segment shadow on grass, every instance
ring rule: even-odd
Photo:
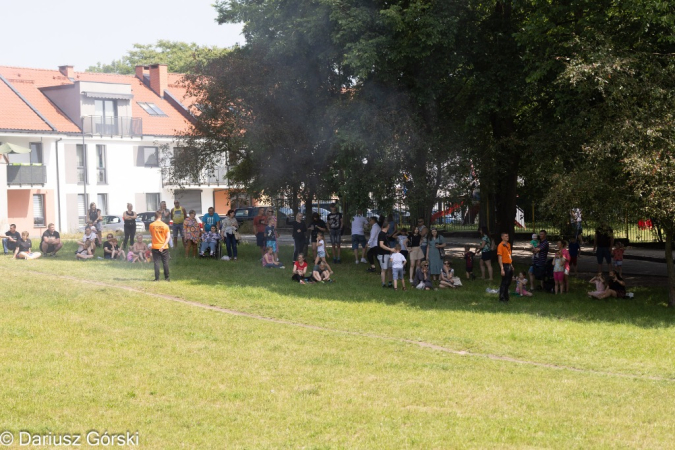
[[[376,302],[388,305],[401,305],[422,310],[438,310],[509,314],[528,314],[533,316],[585,322],[608,322],[630,324],[645,328],[669,328],[675,325],[674,310],[666,308],[667,292],[665,288],[632,287],[636,279],[627,276],[629,291],[635,293],[635,299],[591,300],[585,294],[594,288],[585,280],[571,278],[571,294],[555,295],[537,291],[529,298],[513,296],[508,304],[499,303],[497,295],[485,293],[487,287],[498,288],[500,276],[495,269],[495,282],[462,280],[464,286],[458,288],[434,291],[419,291],[411,287],[406,279],[407,291],[397,291],[381,287],[379,273],[366,273],[367,264],[354,264],[352,251],[343,251],[343,264],[332,264],[336,283],[304,285],[291,281],[292,251],[289,247],[280,247],[280,259],[286,266],[285,270],[262,268],[259,261],[259,250],[251,245],[240,245],[238,261],[215,261],[211,259],[185,259],[179,250],[174,253],[171,269],[171,280],[187,282],[198,291],[201,286],[213,285],[215,281],[226,286],[230,284],[264,290],[271,293],[296,296],[311,301],[331,301],[357,303],[369,303]],[[453,260],[453,266],[460,277],[465,277],[464,261]],[[516,266],[516,271],[527,270],[525,266]]]

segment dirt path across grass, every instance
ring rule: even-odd
[[[622,373],[579,368],[571,366],[544,363],[519,359],[500,355],[476,353],[453,349],[426,342],[369,333],[336,329],[263,316],[257,314],[239,311],[189,300],[174,296],[150,292],[132,287],[114,285],[98,281],[87,280],[65,275],[57,275],[36,271],[25,271],[25,273],[45,276],[113,289],[117,289],[170,301],[194,307],[240,317],[311,330],[402,343],[417,346],[423,348],[460,356],[481,358],[523,365],[559,370],[565,370],[580,373],[616,377],[660,381],[675,382],[675,378],[667,378],[647,375]]]

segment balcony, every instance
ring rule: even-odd
[[[228,171],[226,167],[219,167],[212,173],[202,173],[200,179],[188,178],[181,180],[181,185],[186,186],[219,186],[228,187],[228,180],[225,178]],[[163,171],[162,178],[163,186],[174,186]]]
[[[143,135],[142,124],[142,119],[133,117],[114,117],[92,116],[86,116],[82,118],[83,126],[83,133],[90,135],[108,136],[112,137],[139,136]]]
[[[7,185],[44,185],[47,181],[47,175],[46,166],[39,164],[9,164],[7,167]]]

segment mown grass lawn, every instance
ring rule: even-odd
[[[575,294],[557,297],[539,293],[529,299],[514,299],[506,306],[484,290],[489,284],[481,281],[467,282],[461,290],[428,292],[383,290],[375,276],[349,258],[335,269],[336,284],[303,286],[290,281],[290,270],[260,269],[255,247],[241,246],[240,262],[185,259],[176,251],[171,262],[172,283],[152,283],[152,266],[101,261],[75,262],[68,247],[60,257],[25,262],[0,257],[0,269],[5,277],[0,320],[1,357],[0,429],[38,433],[83,432],[93,429],[112,432],[139,431],[141,448],[439,448],[675,448],[675,367],[672,348],[675,314],[664,306],[664,290],[637,287],[635,300],[589,301],[585,296],[586,284],[574,284]],[[291,322],[277,323],[180,304],[152,294],[160,294]],[[405,343],[402,339],[434,344],[473,355],[461,356]],[[564,366],[556,368],[489,359],[483,355],[503,356],[527,362]],[[282,248],[282,261],[290,261],[289,248]],[[311,329],[293,324],[314,325],[325,329]]]

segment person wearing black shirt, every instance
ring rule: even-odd
[[[327,221],[329,226],[331,243],[333,251],[333,262],[340,264],[341,262],[341,239],[343,224],[343,217],[342,213],[337,212],[337,205],[333,203],[330,206],[331,212],[327,216]]]
[[[292,234],[294,241],[294,252],[293,261],[298,261],[298,253],[304,253],[304,249],[306,244],[306,238],[307,226],[303,219],[303,215],[300,213],[298,213],[294,221],[290,223],[293,231]]]
[[[25,231],[21,233],[21,236],[17,243],[16,247],[14,251],[14,258],[21,259],[36,259],[41,256],[41,252],[32,252],[32,243],[29,237],[29,233]]]
[[[10,225],[10,230],[5,233],[6,238],[2,239],[4,254],[6,255],[11,253],[13,255],[16,248],[18,242],[21,237],[20,233],[16,231],[16,227],[15,223]]]
[[[614,242],[613,229],[605,223],[603,223],[596,229],[593,252],[596,252],[596,257],[598,265],[598,272],[602,272],[602,267],[603,259],[605,260],[609,268],[611,268],[611,250],[614,246]]]
[[[56,256],[56,253],[62,248],[62,244],[60,240],[60,236],[59,232],[55,231],[55,227],[53,223],[50,223],[47,230],[43,233],[40,246],[41,251],[48,257],[51,252],[51,256]]]
[[[624,298],[626,295],[626,288],[625,283],[621,276],[612,270],[610,270],[608,278],[608,284],[607,288],[604,292],[597,294],[591,292],[591,296],[598,299],[602,299],[610,297],[619,298]]]
[[[391,270],[389,262],[391,253],[394,250],[388,246],[389,239],[387,232],[390,225],[387,223],[382,226],[377,238],[378,245],[376,255],[377,253],[377,259],[381,269],[381,277],[382,287],[393,287],[391,279]],[[390,280],[388,286],[386,280],[388,272]]]
[[[122,247],[126,250],[128,248],[126,243],[130,243],[133,247],[135,241],[136,225],[137,214],[133,210],[133,204],[127,203],[127,210],[123,213],[124,227],[124,239]]]

